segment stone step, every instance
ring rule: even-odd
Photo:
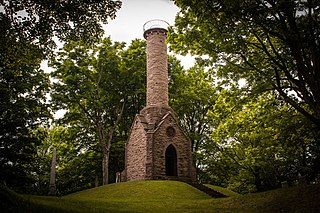
[[[204,185],[196,182],[186,181],[182,181],[192,186],[205,193],[214,198],[220,198],[229,197],[225,195]]]
[[[158,179],[166,180],[177,181],[178,181],[186,183],[192,186],[205,193],[214,198],[220,198],[229,197],[219,192],[204,185],[197,182],[191,181],[191,179],[189,178],[184,178],[172,176],[164,176]]]

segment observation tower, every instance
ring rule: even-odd
[[[143,35],[147,42],[147,77],[146,106],[135,116],[126,145],[125,160],[125,169],[122,173],[122,181],[144,180],[151,179],[174,179],[195,180],[195,170],[192,164],[192,155],[191,142],[185,134],[179,124],[178,118],[168,103],[168,76],[167,47],[166,40],[169,24],[162,20],[152,20],[147,22],[143,26]]]

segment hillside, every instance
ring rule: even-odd
[[[232,197],[215,199],[182,182],[170,181],[138,181],[134,182],[112,184],[78,192],[67,196],[57,198],[53,197],[29,196],[22,196],[18,195],[19,206],[13,207],[11,212],[104,212],[320,212],[320,185],[312,185],[305,187],[295,187],[284,189],[280,189],[262,193],[249,194],[241,196],[222,188],[212,186],[215,190],[227,193]],[[12,193],[9,198],[12,200]]]

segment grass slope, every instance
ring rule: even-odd
[[[209,196],[194,188],[184,183],[175,181],[135,181],[133,182],[129,182],[117,184],[112,184],[78,192],[61,198],[33,197],[35,203],[47,204],[49,206],[54,205],[61,210],[80,212],[163,212],[167,212],[173,210],[173,212],[192,212],[197,210],[203,201],[210,200]]]
[[[320,212],[320,185],[312,185],[305,187],[297,187],[275,190],[267,192],[244,195],[239,195],[224,188],[207,185],[220,192],[228,194],[231,197],[225,198],[215,199],[182,182],[170,181],[138,181],[107,185],[79,192],[58,198],[54,197],[23,196],[25,201],[28,201],[23,209],[19,209],[23,212],[222,212],[305,212]]]

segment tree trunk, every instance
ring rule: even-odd
[[[108,184],[108,176],[109,160],[109,153],[110,153],[106,145],[107,145],[105,142],[105,147],[103,148],[103,152],[102,169],[102,176],[103,174],[102,179],[102,184],[104,185]]]
[[[52,161],[51,165],[50,180],[49,191],[48,195],[55,196],[56,194],[56,185],[55,183],[56,179],[55,175],[56,171],[56,148],[54,148],[53,151]]]
[[[101,123],[102,118],[99,116],[96,117],[96,126],[99,138],[100,145],[102,150],[103,157],[102,162],[102,184],[104,185],[108,184],[108,177],[109,159],[110,149],[114,131],[116,128],[121,119],[125,104],[125,102],[123,102],[122,106],[119,113],[117,113],[117,118],[113,126],[109,128],[108,134],[108,138],[107,140],[105,128],[102,122]],[[100,113],[97,114],[100,115]]]
[[[256,166],[253,170],[254,182],[255,185],[258,192],[264,191],[263,190],[262,183],[260,175],[260,171],[261,169],[257,167]]]
[[[96,175],[95,182],[95,187],[98,187],[99,186],[99,182],[98,175]]]
[[[99,141],[102,153],[102,185],[104,185],[108,184],[108,177],[109,151],[107,144],[106,133],[104,127],[104,126],[101,121],[101,117],[97,116],[96,121],[96,127],[98,134]]]

